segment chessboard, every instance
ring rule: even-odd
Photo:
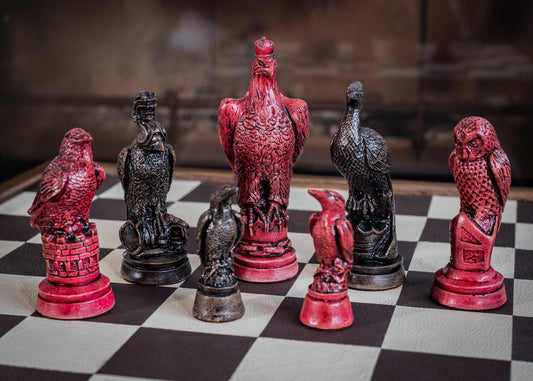
[[[109,177],[98,192],[91,209],[91,221],[96,223],[100,241],[100,271],[111,279],[116,304],[112,310],[98,317],[74,321],[62,321],[44,317],[35,311],[38,284],[46,276],[39,231],[30,227],[26,212],[34,198],[36,185],[0,205],[0,379],[107,380],[323,380],[330,379],[363,380],[533,380],[533,203],[508,200],[493,254],[492,266],[504,275],[508,302],[498,309],[482,312],[456,310],[436,304],[429,295],[435,271],[447,264],[450,255],[449,222],[459,210],[459,198],[446,196],[396,195],[397,235],[407,274],[403,287],[385,291],[348,291],[356,321],[351,327],[337,331],[318,331],[299,323],[299,314],[307,288],[318,265],[308,227],[309,216],[321,207],[303,188],[291,187],[289,235],[297,254],[300,270],[295,278],[277,283],[262,284],[238,282],[247,311],[241,319],[226,323],[207,323],[195,319],[191,313],[197,285],[202,269],[196,252],[195,229],[199,216],[207,209],[210,192],[218,184],[191,180],[174,180],[167,199],[169,212],[186,220],[191,226],[187,250],[194,273],[183,283],[165,286],[143,286],[126,283],[120,276],[122,250],[117,231],[125,220],[123,192],[117,178]]]

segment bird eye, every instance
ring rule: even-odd
[[[481,143],[479,138],[474,138],[476,139],[472,139],[469,143],[470,146],[474,148],[475,148],[479,147]]]

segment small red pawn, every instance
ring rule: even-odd
[[[105,178],[105,173],[101,166],[94,163],[91,147],[92,137],[81,128],[74,128],[66,134],[61,144],[58,156],[54,158],[43,174],[35,200],[28,212],[31,216],[31,226],[40,228],[43,248],[43,254],[46,264],[46,279],[40,283],[36,310],[43,315],[59,319],[78,319],[99,315],[111,309],[115,302],[109,279],[99,272],[99,243],[95,224],[88,221],[90,206],[95,193]]]
[[[450,232],[451,256],[449,264],[436,272],[431,294],[433,300],[450,307],[468,310],[485,310],[499,307],[507,301],[502,275],[493,269],[490,264],[495,239],[501,223],[501,217],[510,188],[511,180],[511,172],[510,163],[505,153],[501,148],[493,126],[485,119],[478,117],[467,117],[460,121],[454,130],[455,148],[448,161],[459,192],[461,208],[459,214],[451,221]]]
[[[300,320],[303,324],[317,329],[330,330],[346,328],[353,324],[354,318],[350,302],[348,297],[347,276],[350,272],[353,259],[353,231],[350,223],[345,217],[344,200],[339,193],[329,190],[309,190],[308,192],[320,202],[324,211],[315,213],[311,217],[309,223],[317,257],[320,264],[314,275],[314,281],[309,287],[308,293],[305,298],[300,315]]]

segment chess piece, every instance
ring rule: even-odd
[[[501,147],[494,128],[489,121],[479,117],[467,117],[460,121],[454,129],[455,148],[449,157],[449,165],[455,180],[460,199],[460,212],[451,222],[450,230],[451,260],[445,267],[437,271],[431,291],[432,298],[441,304],[455,308],[469,310],[484,310],[496,308],[504,304],[507,299],[502,275],[491,267],[491,256],[496,236],[501,224],[501,217],[510,188],[511,180],[510,162]]]
[[[311,190],[307,192],[319,201],[323,210],[312,215],[309,221],[310,230],[314,244],[317,258],[320,264],[314,275],[314,281],[309,287],[308,292],[304,300],[300,315],[300,321],[310,327],[327,330],[346,328],[353,323],[354,318],[348,295],[347,279],[353,260],[353,231],[349,222],[345,217],[344,206],[344,200],[339,193],[329,190]]]
[[[234,250],[235,274],[239,279],[254,282],[276,282],[294,277],[298,270],[295,252],[287,235],[289,190],[293,166],[303,150],[304,143],[309,133],[307,105],[304,101],[283,96],[279,90],[276,80],[276,62],[273,42],[263,37],[255,42],[255,56],[249,90],[242,99],[222,99],[218,116],[220,137],[223,148],[235,175],[239,190],[238,201],[245,226],[243,237]]]
[[[363,103],[364,92],[361,82],[352,82],[347,89],[347,107],[339,129],[332,139],[330,149],[332,161],[348,183],[349,197],[346,206],[347,216],[352,225],[354,233],[354,262],[348,280],[349,287],[364,290],[383,290],[397,287],[403,284],[405,276],[402,257],[398,253],[395,226],[394,197],[389,172],[391,165],[390,154],[385,139],[374,130],[360,126],[359,119]]]
[[[210,208],[202,214],[198,221],[196,234],[198,253],[204,268],[197,292],[193,309],[193,316],[201,320],[215,322],[222,322],[234,320],[243,316],[245,310],[234,273],[231,255],[232,250],[242,236],[244,225],[239,213],[231,209],[231,199],[238,189],[234,186],[223,185],[215,189],[210,198]]]
[[[168,213],[166,207],[166,197],[171,185],[175,160],[175,154],[173,148],[165,142],[167,132],[155,116],[156,94],[146,90],[139,92],[135,100],[132,116],[138,127],[138,134],[134,142],[120,152],[117,164],[118,173],[123,187],[128,219],[119,230],[120,239],[126,250],[123,255],[121,270],[122,277],[130,282],[148,285],[157,285],[174,283],[185,279],[190,275],[191,269],[186,250],[186,242],[189,226],[185,221]]]
[[[43,249],[43,254],[46,264],[46,278],[40,283],[36,308],[42,315],[59,319],[77,319],[95,316],[106,312],[114,306],[115,301],[109,278],[99,272],[99,242],[95,224],[89,221],[89,212],[91,203],[96,191],[105,179],[105,173],[101,166],[94,162],[91,147],[92,137],[81,128],[74,128],[66,133],[59,149],[59,153],[48,166],[43,173],[35,199],[28,212],[31,216],[30,225],[40,229]]]

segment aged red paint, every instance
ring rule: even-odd
[[[274,43],[264,37],[255,42],[255,56],[249,90],[242,99],[223,99],[218,112],[219,134],[223,148],[235,175],[239,190],[237,199],[245,226],[243,237],[234,250],[234,263],[235,275],[241,279],[254,282],[271,282],[284,280],[295,276],[298,270],[295,252],[287,235],[289,190],[293,166],[303,150],[304,144],[309,132],[309,120],[307,104],[302,100],[285,97],[279,90],[276,80],[276,60],[273,53]]]

